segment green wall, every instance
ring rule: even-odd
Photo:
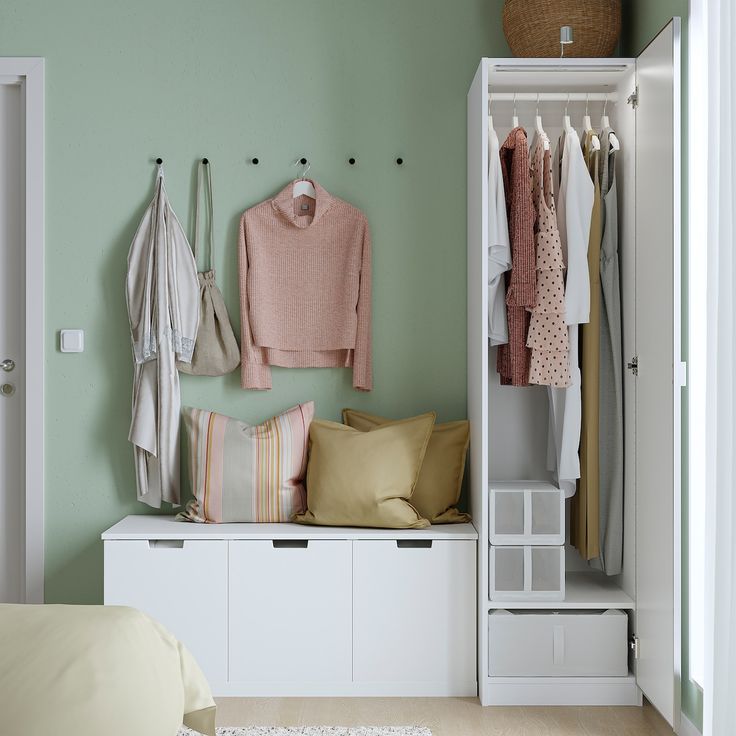
[[[170,200],[184,224],[191,223],[195,161],[205,155],[212,161],[215,197],[218,278],[234,323],[238,323],[236,228],[240,212],[280,190],[295,174],[293,159],[304,154],[314,163],[310,173],[329,190],[360,207],[368,215],[374,237],[374,392],[354,392],[349,370],[275,370],[271,392],[243,392],[236,374],[223,378],[182,378],[183,402],[258,421],[300,401],[315,399],[319,416],[336,419],[342,406],[355,406],[397,417],[435,408],[441,421],[466,415],[466,135],[466,92],[482,55],[509,55],[500,24],[501,0],[320,0],[304,1],[98,0],[4,0],[0,14],[0,53],[47,57],[46,172],[46,599],[50,602],[98,603],[102,596],[102,531],[126,514],[146,512],[136,500],[129,430],[132,365],[124,291],[126,257],[136,226],[151,197],[156,155],[164,158]],[[86,330],[86,351],[78,356],[57,352],[58,329],[77,326]]]
[[[687,153],[688,117],[687,113],[688,83],[687,73],[688,29],[687,25],[689,8],[688,0],[624,0],[624,29],[622,44],[625,54],[636,55],[644,48],[652,37],[674,16],[682,17],[683,64],[682,69],[682,132],[683,202],[687,203],[687,180],[688,164]],[[689,591],[688,568],[688,479],[687,448],[688,396],[686,388],[683,393],[683,428],[682,435],[683,451],[682,562],[682,710],[689,719],[702,730],[703,699],[701,690],[689,679],[689,644],[688,599]],[[683,312],[682,316],[683,330],[683,360],[687,360],[688,340],[687,299],[688,249],[687,244],[688,222],[688,210],[686,205],[683,209],[682,231],[683,235]]]

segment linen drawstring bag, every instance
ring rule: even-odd
[[[240,350],[236,340],[222,295],[217,285],[214,268],[213,205],[211,164],[200,162],[197,177],[197,193],[195,210],[194,257],[198,258],[200,203],[204,186],[209,214],[208,230],[209,252],[209,269],[197,274],[200,292],[200,320],[191,363],[178,363],[178,368],[182,373],[204,376],[220,376],[231,372],[240,364]]]

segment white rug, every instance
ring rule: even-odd
[[[232,727],[217,728],[217,736],[431,736],[431,730],[422,727],[316,727],[305,726],[305,727]],[[178,736],[200,736],[196,732],[182,727]]]

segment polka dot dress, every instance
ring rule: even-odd
[[[537,136],[532,155],[532,194],[537,216],[535,229],[537,285],[536,301],[531,313],[527,344],[531,351],[529,383],[564,388],[571,384],[568,329],[564,317],[564,263],[552,192],[552,169],[550,152],[544,150],[544,142],[541,136]]]

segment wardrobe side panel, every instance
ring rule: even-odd
[[[679,32],[674,21],[653,40],[637,61],[638,105],[637,109],[636,324],[638,367],[636,402],[637,572],[636,627],[641,653],[637,665],[637,681],[643,693],[673,726],[679,714],[677,664],[675,638],[679,636],[679,573],[678,514],[680,501],[679,466],[679,386],[675,386],[676,369],[680,367],[674,332],[679,328],[679,283],[674,287],[680,259],[679,220],[679,126],[674,121],[679,119]]]
[[[468,329],[467,393],[467,410],[471,428],[470,457],[470,472],[471,512],[477,530],[484,523],[485,493],[487,485],[487,316],[488,305],[486,284],[488,277],[487,253],[488,230],[487,215],[488,184],[487,177],[488,139],[486,120],[486,66],[481,62],[468,95],[467,130],[468,139],[467,184],[468,193],[467,250]]]
[[[488,190],[487,171],[488,149],[487,102],[488,93],[487,61],[482,59],[467,97],[467,176],[468,218],[467,229],[468,353],[467,408],[471,431],[469,472],[470,477],[471,511],[475,526],[479,533],[477,575],[477,599],[478,651],[477,662],[481,704],[486,701],[487,696],[484,690],[488,664],[486,659],[487,643],[487,557],[486,548],[488,536],[487,501],[488,470],[488,362],[487,316],[488,306],[487,290],[488,276],[487,254],[488,250]]]

